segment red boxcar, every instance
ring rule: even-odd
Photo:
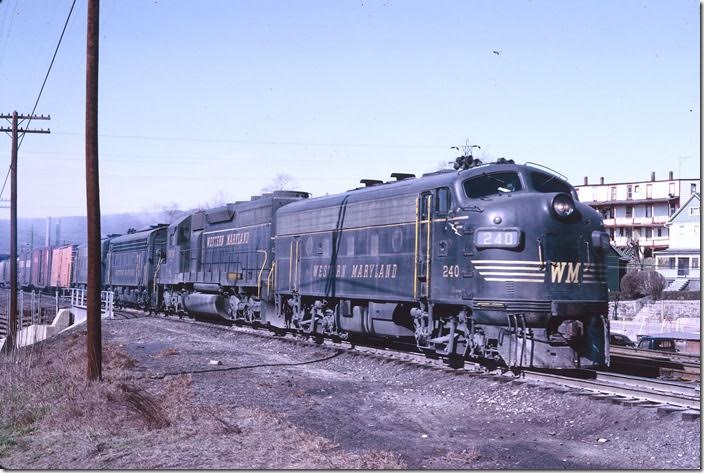
[[[32,252],[31,279],[31,285],[37,288],[44,288],[48,286],[51,272],[51,247],[46,247],[44,248],[34,249]]]

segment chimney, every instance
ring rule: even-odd
[[[584,185],[588,185],[588,176],[584,176]]]
[[[651,171],[651,181],[653,181],[653,183],[656,179],[654,170],[652,173]]]
[[[673,180],[673,171],[669,171],[669,180]]]
[[[47,217],[46,219],[45,236],[45,245],[43,246],[47,247],[51,245],[51,239],[50,235],[51,229],[51,217]]]
[[[604,182],[604,177],[600,177],[600,184],[602,184],[603,186]]]

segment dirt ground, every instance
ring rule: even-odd
[[[461,375],[367,357],[345,349],[337,352],[301,343],[289,343],[235,331],[156,318],[104,321],[103,329],[105,352],[104,383],[82,382],[84,338],[81,328],[45,344],[28,357],[36,374],[30,403],[21,404],[22,382],[11,389],[0,386],[0,394],[14,401],[0,408],[0,465],[9,468],[260,468],[561,469],[700,469],[700,422],[685,422],[674,416],[658,416],[654,409],[627,407],[530,386],[498,382],[483,376]]]

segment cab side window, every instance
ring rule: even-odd
[[[449,188],[445,187],[437,188],[436,194],[435,211],[436,215],[445,216],[449,213],[452,205],[452,197]]]

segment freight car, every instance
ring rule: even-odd
[[[63,246],[55,247],[51,249],[51,266],[49,282],[49,287],[56,289],[63,288],[69,288],[71,285],[71,280],[76,247],[75,245],[65,245]]]

